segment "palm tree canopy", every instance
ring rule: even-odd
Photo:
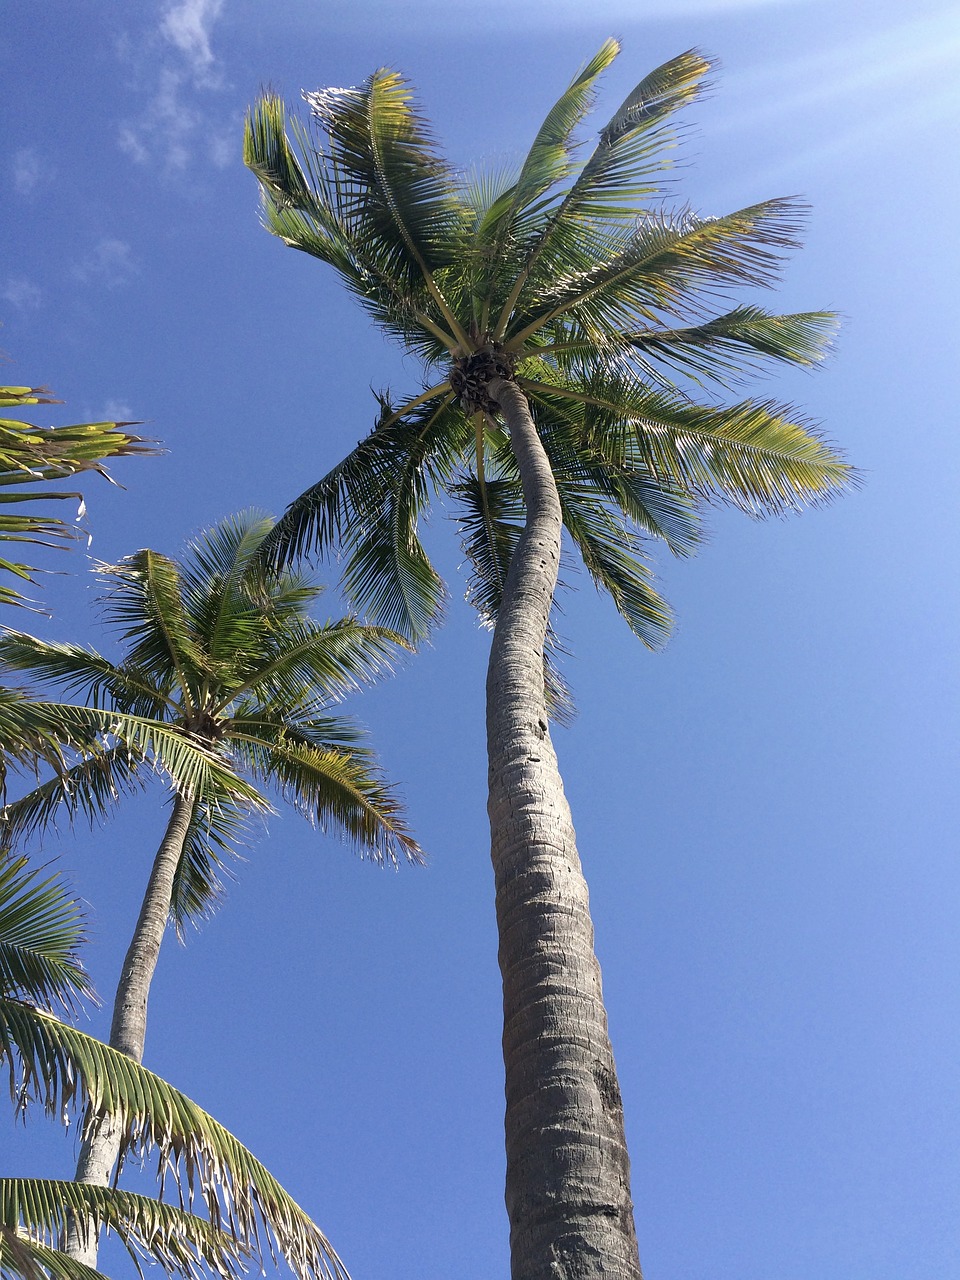
[[[226,521],[197,539],[182,562],[143,549],[117,564],[100,566],[105,620],[118,634],[125,654],[119,663],[83,645],[49,643],[10,629],[0,635],[0,666],[77,700],[73,703],[23,703],[52,733],[59,724],[79,759],[3,811],[6,839],[13,841],[51,823],[60,814],[102,820],[122,795],[143,785],[155,769],[170,778],[175,791],[193,798],[193,820],[175,885],[172,912],[178,927],[207,913],[217,901],[224,856],[235,849],[253,815],[271,808],[265,786],[321,827],[340,831],[361,851],[379,860],[420,859],[420,851],[406,827],[396,793],[380,774],[361,729],[334,709],[341,697],[390,669],[400,641],[393,633],[349,618],[321,624],[307,612],[320,590],[301,574],[267,569],[258,550],[273,521],[248,513]]]
[[[773,285],[784,253],[796,244],[804,210],[796,200],[774,199],[716,218],[669,210],[662,200],[675,114],[699,95],[710,64],[693,50],[647,75],[615,112],[584,159],[578,157],[577,128],[592,105],[597,78],[619,51],[608,39],[550,110],[518,172],[468,181],[443,159],[404,79],[382,68],[359,87],[305,93],[311,121],[288,120],[280,98],[266,93],[248,114],[244,159],[260,181],[266,227],[284,242],[331,265],[379,326],[422,358],[423,390],[398,402],[384,394],[374,431],[349,456],[293,503],[264,544],[273,564],[345,544],[344,586],[358,609],[415,641],[423,637],[440,613],[444,589],[418,538],[418,521],[437,489],[454,497],[471,574],[469,595],[486,623],[494,621],[524,511],[518,472],[498,411],[483,389],[491,376],[513,377],[526,395],[555,475],[567,531],[596,585],[609,592],[631,628],[649,646],[662,643],[670,627],[670,611],[653,586],[643,544],[657,538],[681,556],[696,548],[701,507],[710,500],[733,503],[755,516],[823,501],[852,478],[849,468],[792,407],[756,398],[722,404],[714,394],[696,399],[705,382],[721,388],[769,360],[810,366],[822,357],[836,324],[830,313],[777,315],[734,299],[738,290]]]
[[[98,1274],[55,1249],[68,1213],[116,1232],[132,1252],[150,1254],[170,1273],[192,1280],[203,1267],[225,1277],[242,1276],[246,1259],[260,1257],[264,1239],[271,1258],[284,1257],[301,1280],[345,1280],[346,1272],[324,1235],[272,1176],[234,1136],[186,1096],[130,1058],[45,1011],[57,1007],[69,1012],[94,994],[78,955],[85,936],[80,908],[58,878],[29,870],[24,859],[0,859],[0,1067],[8,1074],[10,1094],[20,1109],[38,1103],[53,1117],[67,1121],[73,1113],[82,1114],[81,1137],[104,1115],[117,1118],[124,1136],[124,1149],[142,1158],[154,1152],[160,1172],[174,1182],[187,1206],[200,1199],[207,1218],[118,1189],[32,1179],[0,1178],[0,1268],[2,1275],[34,1280],[45,1273],[59,1280],[93,1280]]]
[[[60,481],[90,469],[107,476],[102,463],[104,458],[157,453],[148,441],[126,430],[135,423],[103,422],[41,428],[16,420],[0,417],[0,541],[50,546],[59,545],[78,536],[75,527],[60,519],[30,510],[9,511],[10,505],[58,500],[76,500],[84,511],[80,492],[51,489],[20,491],[18,486]],[[0,386],[0,408],[57,403],[44,388],[19,386]],[[25,563],[0,557],[0,572],[14,576],[22,582],[32,582],[34,570]],[[0,604],[26,604],[23,593],[12,587],[0,584]]]

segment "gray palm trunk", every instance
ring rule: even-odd
[[[146,1029],[148,997],[170,911],[174,882],[193,814],[194,802],[190,796],[175,794],[169,822],[155,859],[131,942],[124,960],[115,998],[109,1045],[142,1063]],[[120,1151],[123,1132],[107,1118],[82,1143],[75,1181],[97,1186],[109,1186]],[[96,1268],[99,1236],[92,1224],[73,1221],[66,1232],[65,1251],[75,1260]]]
[[[562,526],[560,500],[550,467],[522,391],[512,381],[493,379],[486,389],[503,410],[520,473],[527,513],[525,527],[511,562],[492,644],[487,680],[489,803],[503,989],[507,1175],[506,1202],[510,1223],[512,1276],[518,1280],[641,1280],[620,1092],[608,1032],[586,886],[575,843],[575,834],[548,728],[543,679],[543,653],[549,613],[558,575]]]

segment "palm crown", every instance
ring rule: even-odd
[[[332,826],[377,859],[419,858],[419,849],[405,827],[397,797],[380,775],[358,726],[331,708],[344,694],[388,668],[398,644],[392,633],[348,619],[321,625],[307,613],[320,589],[298,574],[265,571],[256,553],[273,521],[250,515],[230,519],[197,540],[183,565],[148,549],[101,569],[105,618],[118,629],[127,651],[119,663],[81,645],[48,643],[23,633],[8,631],[0,639],[0,664],[85,700],[88,705],[46,704],[45,723],[103,728],[108,738],[86,744],[93,752],[4,810],[8,838],[49,823],[59,810],[102,818],[122,793],[149,777],[148,760],[171,778],[176,793],[193,801],[192,818],[174,886],[171,910],[178,925],[209,910],[218,895],[222,854],[234,848],[250,814],[270,807],[260,788],[266,783],[321,827]],[[208,768],[189,768],[197,759]]]
[[[669,610],[654,589],[642,550],[644,538],[660,539],[679,555],[695,547],[702,501],[725,499],[755,514],[792,508],[824,498],[850,478],[848,466],[788,406],[752,399],[723,405],[691,398],[703,378],[723,384],[765,359],[809,365],[819,359],[835,326],[830,314],[773,315],[751,304],[717,308],[738,287],[772,284],[784,250],[795,244],[803,207],[790,200],[771,200],[716,219],[666,211],[661,201],[673,113],[697,97],[709,65],[696,51],[673,59],[642,80],[609,121],[585,163],[576,165],[574,132],[592,103],[594,82],[619,51],[612,39],[583,68],[547,116],[517,176],[466,181],[442,159],[399,74],[377,71],[361,87],[305,93],[319,135],[295,120],[288,131],[282,102],[272,94],[259,99],[246,124],[245,159],[261,183],[267,227],[286,243],[331,264],[378,324],[423,359],[424,389],[400,404],[384,394],[375,430],[342,462],[292,504],[264,545],[276,563],[346,543],[345,588],[353,601],[378,621],[417,641],[442,608],[443,587],[418,538],[417,521],[438,488],[454,496],[471,573],[470,597],[487,623],[495,621],[524,512],[518,469],[496,405],[484,391],[491,377],[512,377],[526,395],[556,480],[565,527],[596,584],[609,592],[630,627],[649,645],[660,643],[669,630]]]

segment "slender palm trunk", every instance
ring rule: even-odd
[[[641,1280],[620,1094],[608,1033],[586,887],[575,844],[575,835],[548,729],[543,686],[543,655],[546,627],[558,573],[562,525],[560,503],[553,475],[522,392],[512,381],[493,380],[487,390],[504,412],[522,481],[528,519],[510,567],[492,645],[487,680],[489,803],[504,999],[503,1048],[506,1078],[507,1211],[510,1219],[512,1276],[523,1280]]]
[[[143,1056],[149,991],[169,915],[174,880],[190,825],[194,806],[193,798],[177,794],[174,799],[172,813],[155,859],[131,942],[124,960],[115,998],[109,1044],[140,1063]],[[108,1186],[120,1151],[122,1135],[119,1127],[107,1118],[94,1130],[82,1145],[75,1177],[75,1181],[98,1186]],[[98,1245],[97,1233],[89,1223],[74,1222],[68,1227],[65,1250],[72,1258],[96,1268]]]

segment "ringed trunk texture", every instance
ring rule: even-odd
[[[194,806],[193,798],[177,794],[174,799],[172,812],[152,869],[133,936],[124,960],[115,998],[109,1045],[142,1063],[145,1039],[148,996],[169,914],[174,880],[190,825]],[[119,1126],[107,1117],[82,1144],[74,1181],[97,1186],[108,1186],[120,1151],[122,1134]],[[97,1264],[98,1236],[91,1222],[73,1221],[66,1233],[65,1250],[72,1258],[94,1268]]]
[[[553,476],[523,393],[512,381],[493,379],[487,389],[504,413],[522,481],[528,519],[510,567],[492,645],[487,680],[489,803],[504,1004],[505,1120],[507,1165],[506,1204],[510,1221],[512,1277],[520,1280],[641,1280],[620,1093],[608,1032],[587,891],[576,847],[574,830],[548,728],[543,681],[544,637],[558,574],[562,524],[560,502]]]

